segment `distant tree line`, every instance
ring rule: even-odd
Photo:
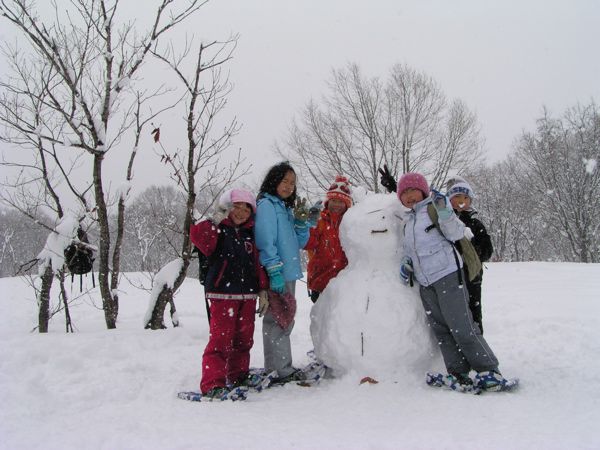
[[[545,261],[600,262],[600,167],[600,113],[595,101],[585,105],[578,105],[568,109],[559,117],[553,117],[546,109],[537,121],[536,130],[524,132],[518,139],[512,152],[505,160],[488,167],[483,166],[470,169],[464,173],[474,185],[478,194],[477,208],[492,234],[495,251],[495,261]]]
[[[129,207],[125,227],[125,234],[122,244],[121,266],[124,272],[155,272],[169,262],[178,256],[182,232],[181,221],[185,214],[185,199],[183,194],[171,186],[152,186],[133,198]],[[37,271],[37,266],[28,267],[27,263],[34,259],[43,247],[48,233],[47,229],[32,222],[24,221],[22,212],[9,208],[1,208],[0,213],[0,228],[2,232],[0,244],[0,277],[13,276]],[[90,240],[93,244],[98,242],[98,233],[91,229],[89,235]],[[111,228],[116,228],[117,216],[111,216],[110,223]],[[204,206],[208,208],[209,198]],[[195,276],[195,271],[189,276]]]
[[[441,188],[450,175],[463,175],[472,183],[478,197],[474,204],[491,233],[495,249],[494,261],[522,261],[537,260],[591,262],[600,261],[600,124],[598,107],[593,100],[588,104],[571,107],[559,117],[554,117],[544,109],[535,129],[518,135],[513,150],[505,160],[490,166],[485,164],[482,155],[483,144],[476,115],[460,100],[448,100],[437,83],[430,76],[404,65],[394,65],[385,79],[365,77],[357,64],[348,64],[345,68],[333,71],[325,94],[318,100],[311,99],[301,110],[297,119],[293,121],[285,142],[276,144],[279,153],[293,162],[301,174],[300,179],[309,193],[318,195],[328,188],[328,184],[338,172],[349,176],[353,182],[375,192],[380,191],[378,168],[386,164],[396,176],[411,171],[422,172],[434,187]]]
[[[489,166],[479,164],[468,166],[458,172],[469,180],[476,193],[475,206],[491,234],[495,250],[493,261],[549,261],[600,262],[600,172],[597,163],[600,159],[600,112],[595,102],[570,108],[560,117],[553,117],[546,109],[537,121],[536,129],[524,132],[516,141],[515,147],[505,160]],[[185,213],[185,196],[172,186],[152,186],[130,200],[126,219],[121,266],[124,271],[156,271],[178,255],[182,231],[181,223]],[[34,223],[23,224],[22,213],[4,207],[0,214],[0,229],[2,233],[0,245],[0,276],[14,276],[21,265],[35,257],[43,245],[48,230]],[[208,209],[213,197],[208,194],[196,202],[199,209]],[[196,276],[195,265],[188,276]],[[116,216],[111,221],[115,227]]]

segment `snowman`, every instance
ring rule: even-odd
[[[394,194],[369,194],[354,189],[355,205],[346,212],[340,228],[340,239],[349,262],[347,267],[331,280],[311,310],[311,331],[316,357],[331,369],[333,376],[355,376],[361,379],[368,376],[379,381],[395,381],[410,378],[420,379],[426,371],[439,366],[443,367],[433,335],[428,326],[416,283],[414,287],[404,286],[399,277],[399,268],[402,255],[403,223],[402,219],[406,212]]]

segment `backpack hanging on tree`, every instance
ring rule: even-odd
[[[80,275],[80,291],[82,291],[82,276],[92,271],[92,280],[93,286],[96,287],[92,270],[93,268],[94,256],[92,248],[88,247],[89,241],[86,233],[80,226],[77,231],[78,241],[71,243],[64,251],[65,263],[72,276],[72,282],[75,275]]]

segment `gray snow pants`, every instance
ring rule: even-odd
[[[262,329],[263,335],[264,361],[265,370],[268,373],[276,369],[280,378],[286,377],[295,371],[292,365],[292,357],[290,337],[295,321],[294,321],[285,329],[281,328],[277,323],[268,309],[263,318]],[[295,287],[296,281],[286,282],[286,289],[295,296]]]
[[[474,322],[469,307],[469,297],[466,285],[458,285],[458,273],[454,272],[428,286],[420,286],[420,294],[427,316],[429,323],[436,337],[442,353],[446,368],[449,373],[467,373],[472,369],[478,372],[492,370],[498,371],[498,361],[482,335],[478,327]]]

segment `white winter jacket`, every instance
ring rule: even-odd
[[[458,259],[460,267],[462,267],[462,259],[451,242],[459,240],[464,236],[465,226],[454,213],[446,220],[439,220],[440,229],[442,230],[443,236],[433,224],[426,207],[432,201],[429,197],[415,205],[413,210],[408,213],[404,230],[404,238],[403,245],[404,255],[412,259],[415,277],[421,286],[428,286],[449,274],[457,271],[456,257]]]

